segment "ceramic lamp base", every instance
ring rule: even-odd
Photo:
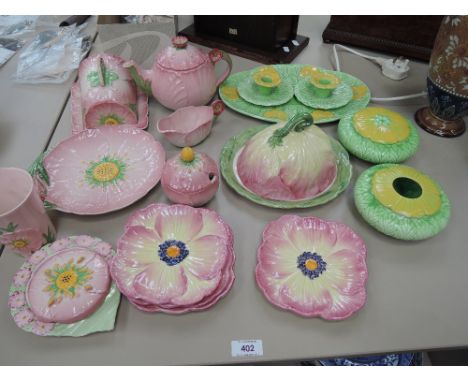
[[[428,132],[434,135],[450,138],[451,137],[457,137],[465,132],[465,123],[462,118],[456,120],[450,121],[444,120],[434,115],[431,111],[429,107],[424,107],[415,112],[415,119],[419,126]]]

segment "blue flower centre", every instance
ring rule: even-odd
[[[297,259],[297,267],[301,270],[304,275],[308,277],[312,280],[320,276],[326,269],[327,263],[323,260],[321,256],[316,253],[307,252],[303,252]]]
[[[161,260],[165,262],[168,266],[173,266],[181,262],[188,256],[189,252],[186,246],[182,241],[174,240],[167,240],[159,245],[158,254]]]

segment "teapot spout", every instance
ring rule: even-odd
[[[131,76],[135,82],[138,87],[147,95],[151,97],[152,95],[151,81],[152,75],[152,70],[146,70],[142,69],[132,60],[131,60],[124,63],[123,66],[124,68],[128,69]]]

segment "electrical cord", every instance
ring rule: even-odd
[[[401,57],[393,59],[385,59],[381,57],[369,56],[347,47],[340,44],[333,44],[333,51],[335,63],[335,68],[337,71],[341,71],[340,63],[337,51],[337,47],[341,49],[349,52],[369,60],[375,63],[381,67],[384,75],[392,79],[397,80],[405,78],[410,67],[408,66],[409,60],[405,60]],[[425,90],[418,93],[401,96],[381,98],[376,97],[372,97],[370,101],[377,102],[387,102],[424,97],[428,94]]]

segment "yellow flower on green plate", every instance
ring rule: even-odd
[[[233,101],[234,101],[239,99],[239,95],[236,87],[225,86],[221,88],[221,91],[224,96]]]
[[[401,215],[408,217],[420,217],[433,215],[439,211],[441,206],[441,198],[438,185],[428,176],[408,166],[396,165],[391,167],[378,170],[372,177],[372,193],[377,200],[384,206]]]
[[[288,114],[285,112],[279,109],[268,109],[270,110],[266,110],[263,114],[265,117],[279,120],[284,121],[288,120]]]
[[[359,86],[352,86],[353,94],[353,98],[354,100],[363,98],[366,94],[367,94],[368,90],[367,86],[361,85],[357,85]]]
[[[355,130],[362,136],[369,139],[374,142],[385,144],[391,144],[403,141],[410,135],[410,127],[408,121],[401,115],[390,110],[380,107],[368,107],[355,113],[353,117],[353,125]]]
[[[311,76],[319,71],[318,68],[307,65],[308,66],[304,66],[300,71],[300,76],[305,77]]]
[[[311,114],[314,120],[314,122],[319,121],[325,119],[329,119],[334,117],[334,116],[333,112],[328,111],[324,110],[314,110]]]

